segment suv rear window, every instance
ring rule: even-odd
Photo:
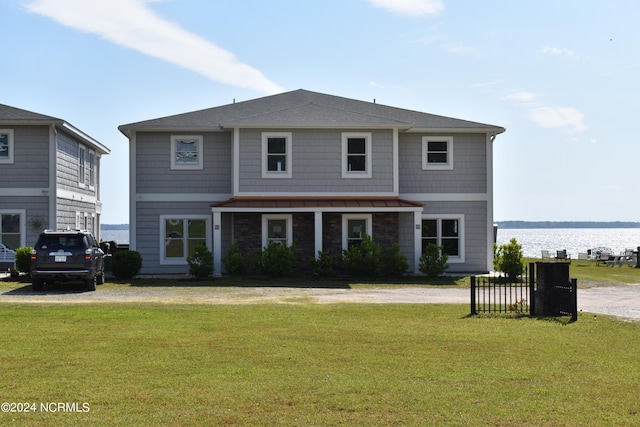
[[[83,236],[41,236],[36,245],[36,249],[55,250],[63,249],[67,250],[76,249],[81,249],[87,247],[82,240],[84,240]]]

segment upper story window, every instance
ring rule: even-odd
[[[371,167],[371,133],[342,133],[342,178],[371,178],[372,174]]]
[[[13,130],[9,129],[0,129],[0,163],[10,164],[14,162],[14,145]]]
[[[453,169],[453,137],[447,136],[424,136],[422,139],[422,170],[448,170]]]
[[[85,186],[86,168],[86,149],[83,145],[79,145],[78,150],[78,182],[81,186]]]
[[[96,155],[94,150],[89,150],[88,157],[89,182],[90,187],[94,187],[95,186],[95,182],[96,170],[95,172],[96,164]]]
[[[292,178],[291,165],[292,133],[278,133],[266,132],[262,134],[262,178]]]
[[[194,170],[203,169],[203,137],[190,135],[191,136],[171,136],[171,169],[189,169]]]

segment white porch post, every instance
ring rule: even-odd
[[[314,243],[315,241],[314,250],[314,258],[318,260],[319,254],[323,249],[322,238],[323,233],[323,229],[322,218],[323,218],[322,211],[314,211],[314,228],[315,232]]]
[[[214,269],[214,276],[222,276],[221,249],[221,211],[213,211],[213,247]]]
[[[421,231],[422,223],[422,211],[415,211],[414,214],[414,274],[421,274],[419,268],[420,263],[420,259],[422,252],[422,229]]]

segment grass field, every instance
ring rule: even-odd
[[[38,305],[4,304],[1,312],[2,402],[73,402],[89,412],[41,412],[0,414],[0,425],[483,425],[637,425],[640,421],[640,342],[638,338],[640,324],[586,315],[574,324],[552,319],[466,317],[467,305],[234,305],[218,306],[160,305]]]
[[[549,426],[640,425],[640,323],[584,314],[573,324],[561,318],[468,317],[468,305],[357,304],[219,305],[113,304],[0,304],[0,357],[1,362],[0,402],[13,403],[0,412],[0,425],[32,426],[51,425],[137,425],[259,425],[263,426],[338,425],[434,425]],[[588,284],[640,283],[640,269],[586,266],[571,267],[571,275]],[[465,279],[443,279],[437,286],[465,286]],[[393,286],[363,283],[350,286]],[[2,289],[16,285],[2,282]]]

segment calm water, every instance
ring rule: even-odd
[[[522,244],[523,256],[541,258],[541,250],[549,250],[553,256],[556,250],[566,250],[573,258],[577,258],[578,253],[598,247],[608,247],[615,253],[623,252],[627,248],[636,249],[640,244],[640,228],[592,229],[581,229],[498,229],[497,240],[498,245],[508,243],[511,238],[516,238],[518,243]]]
[[[101,239],[104,241],[114,241],[117,243],[125,244],[129,244],[129,230],[101,230]]]

